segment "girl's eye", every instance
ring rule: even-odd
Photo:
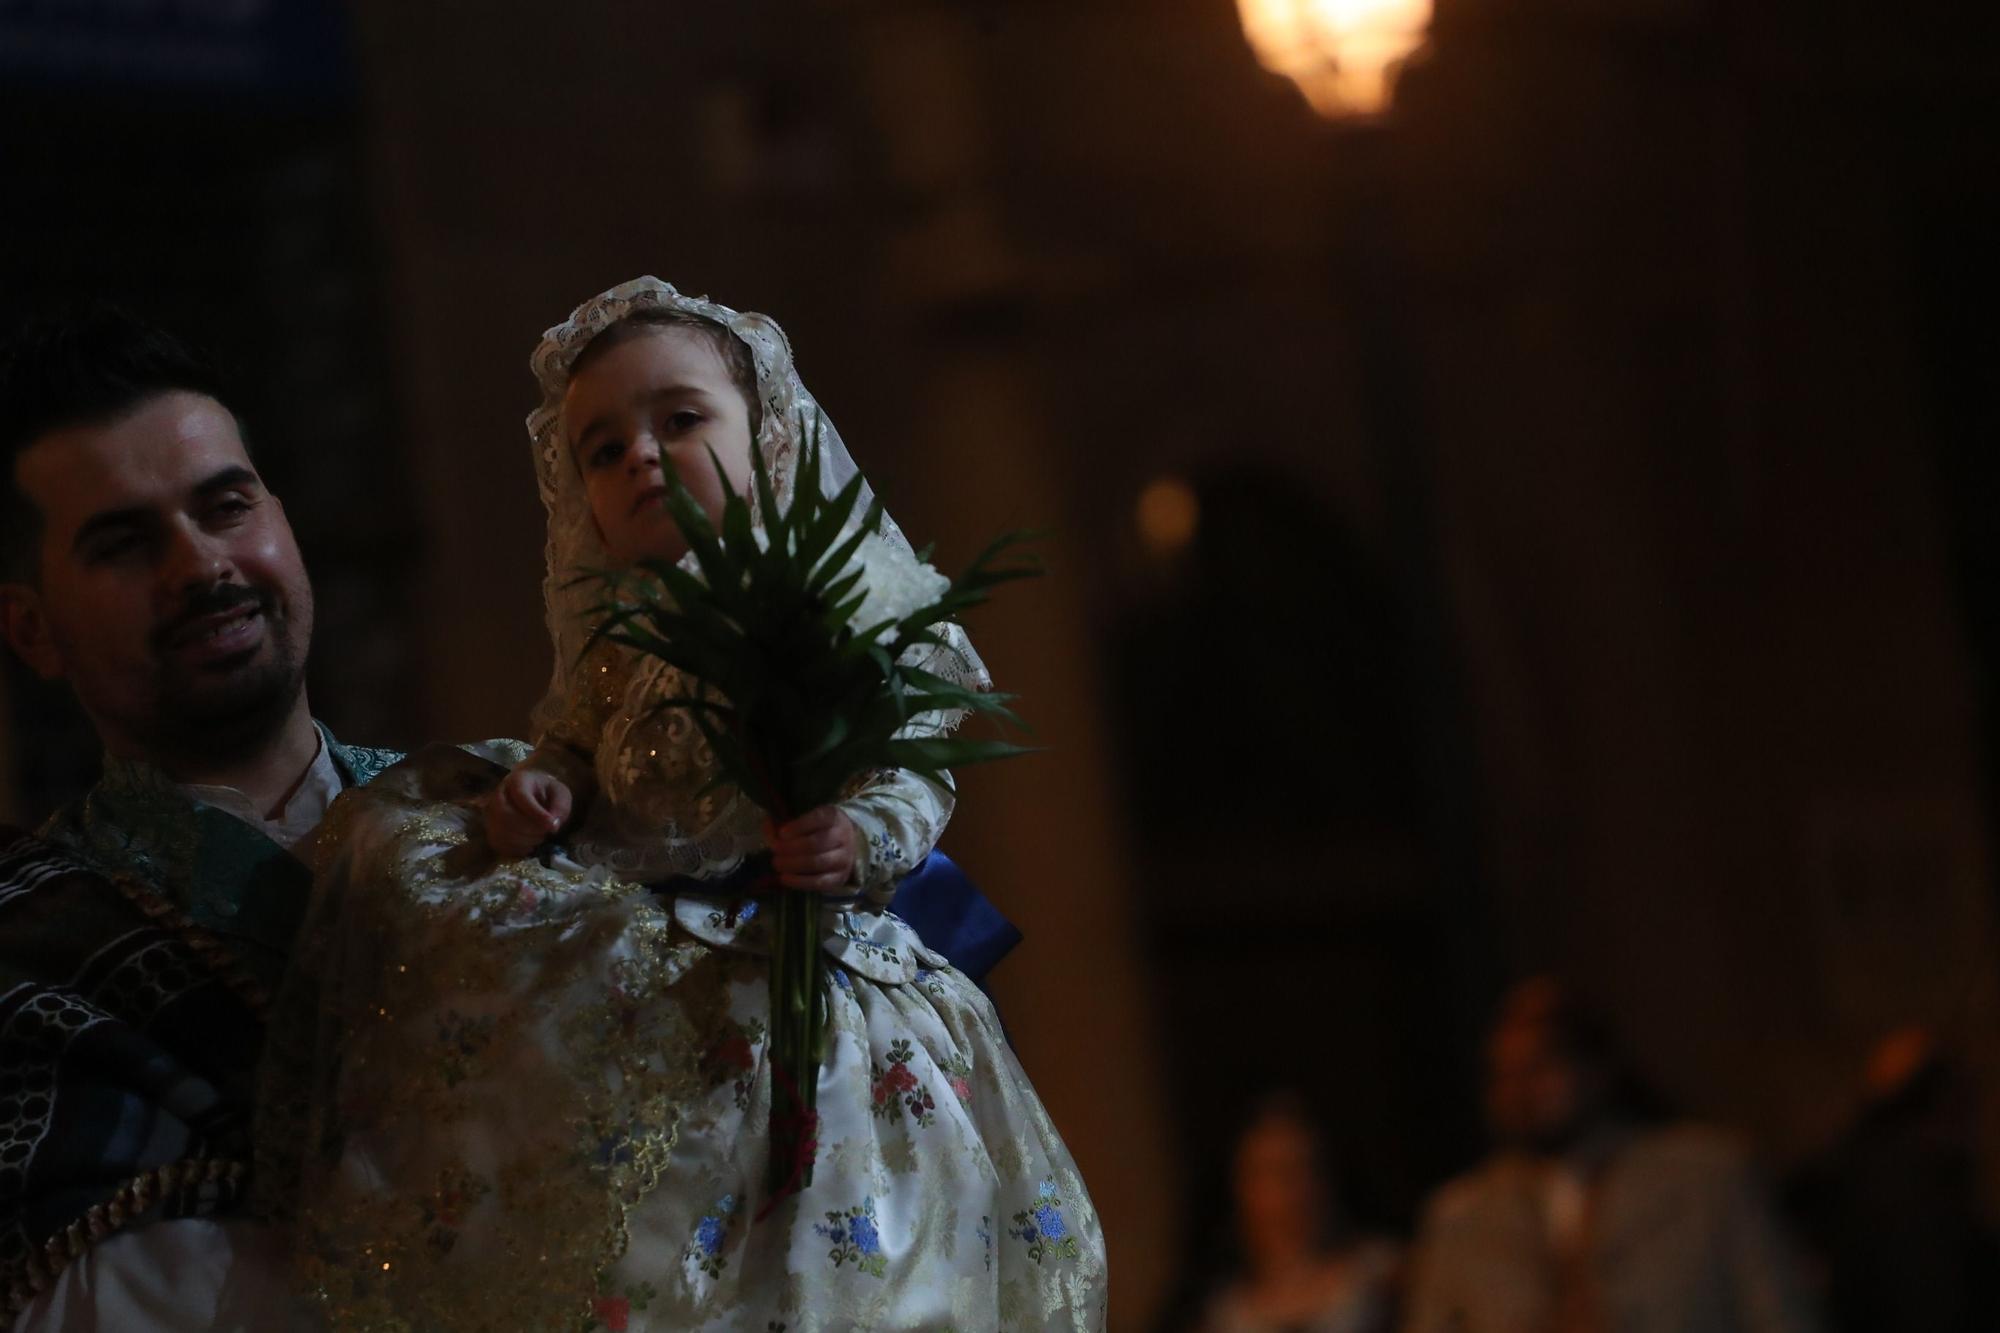
[[[693,428],[701,423],[703,418],[700,413],[690,409],[683,409],[673,413],[668,420],[669,427],[676,433],[682,433]]]
[[[593,467],[604,466],[616,461],[624,447],[622,440],[606,440],[591,451],[590,462]]]

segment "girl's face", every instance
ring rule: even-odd
[[[646,558],[676,562],[688,549],[664,502],[669,476],[678,477],[714,523],[720,520],[727,488],[742,494],[752,474],[748,407],[720,352],[696,330],[665,325],[633,336],[601,353],[569,381],[562,412],[569,441],[600,536],[612,558],[625,565]]]

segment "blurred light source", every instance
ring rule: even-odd
[[[1431,13],[1431,0],[1238,0],[1240,18],[1251,46],[1265,67],[1294,81],[1317,112],[1329,118],[1373,115],[1387,108],[1397,67],[1422,43]]]
[[[1169,555],[1186,546],[1195,534],[1199,520],[1199,501],[1193,486],[1179,477],[1163,477],[1150,482],[1139,494],[1136,511],[1136,522],[1142,541],[1157,555]]]

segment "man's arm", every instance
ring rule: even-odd
[[[112,1234],[68,1264],[14,1321],[12,1333],[209,1333],[214,1329],[281,1333],[298,1326],[289,1276],[289,1253],[278,1230],[250,1218],[235,1217],[166,1220]]]

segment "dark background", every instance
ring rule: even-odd
[[[517,733],[545,677],[539,520],[520,421],[534,400],[524,363],[540,331],[603,286],[646,271],[784,322],[806,375],[907,530],[951,564],[1003,526],[1046,526],[1054,578],[1013,591],[971,629],[1049,752],[971,776],[947,843],[1030,936],[996,981],[1017,1044],[1095,1189],[1120,1269],[1119,1327],[1143,1327],[1215,1227],[1225,1134],[1260,1090],[1296,1086],[1317,1104],[1364,1213],[1394,1225],[1478,1151],[1478,1034],[1507,978],[1553,968],[1603,1007],[1644,1073],[1686,1109],[1748,1130],[1780,1165],[1822,1145],[1850,1113],[1863,1054],[1889,1026],[1920,1021],[1980,1071],[1998,1055],[1991,825],[2000,462],[1996,20],[1988,6],[1779,0],[1439,0],[1432,39],[1380,124],[1328,124],[1255,63],[1229,0],[540,4],[0,1],[0,313],[83,292],[110,293],[213,344],[239,372],[252,443],[301,533],[321,604],[312,699],[343,738],[380,745]],[[0,814],[31,821],[90,779],[93,746],[58,692],[9,671]],[[1201,517],[1190,543],[1164,551],[1140,539],[1136,497],[1163,477],[1193,486]]]

